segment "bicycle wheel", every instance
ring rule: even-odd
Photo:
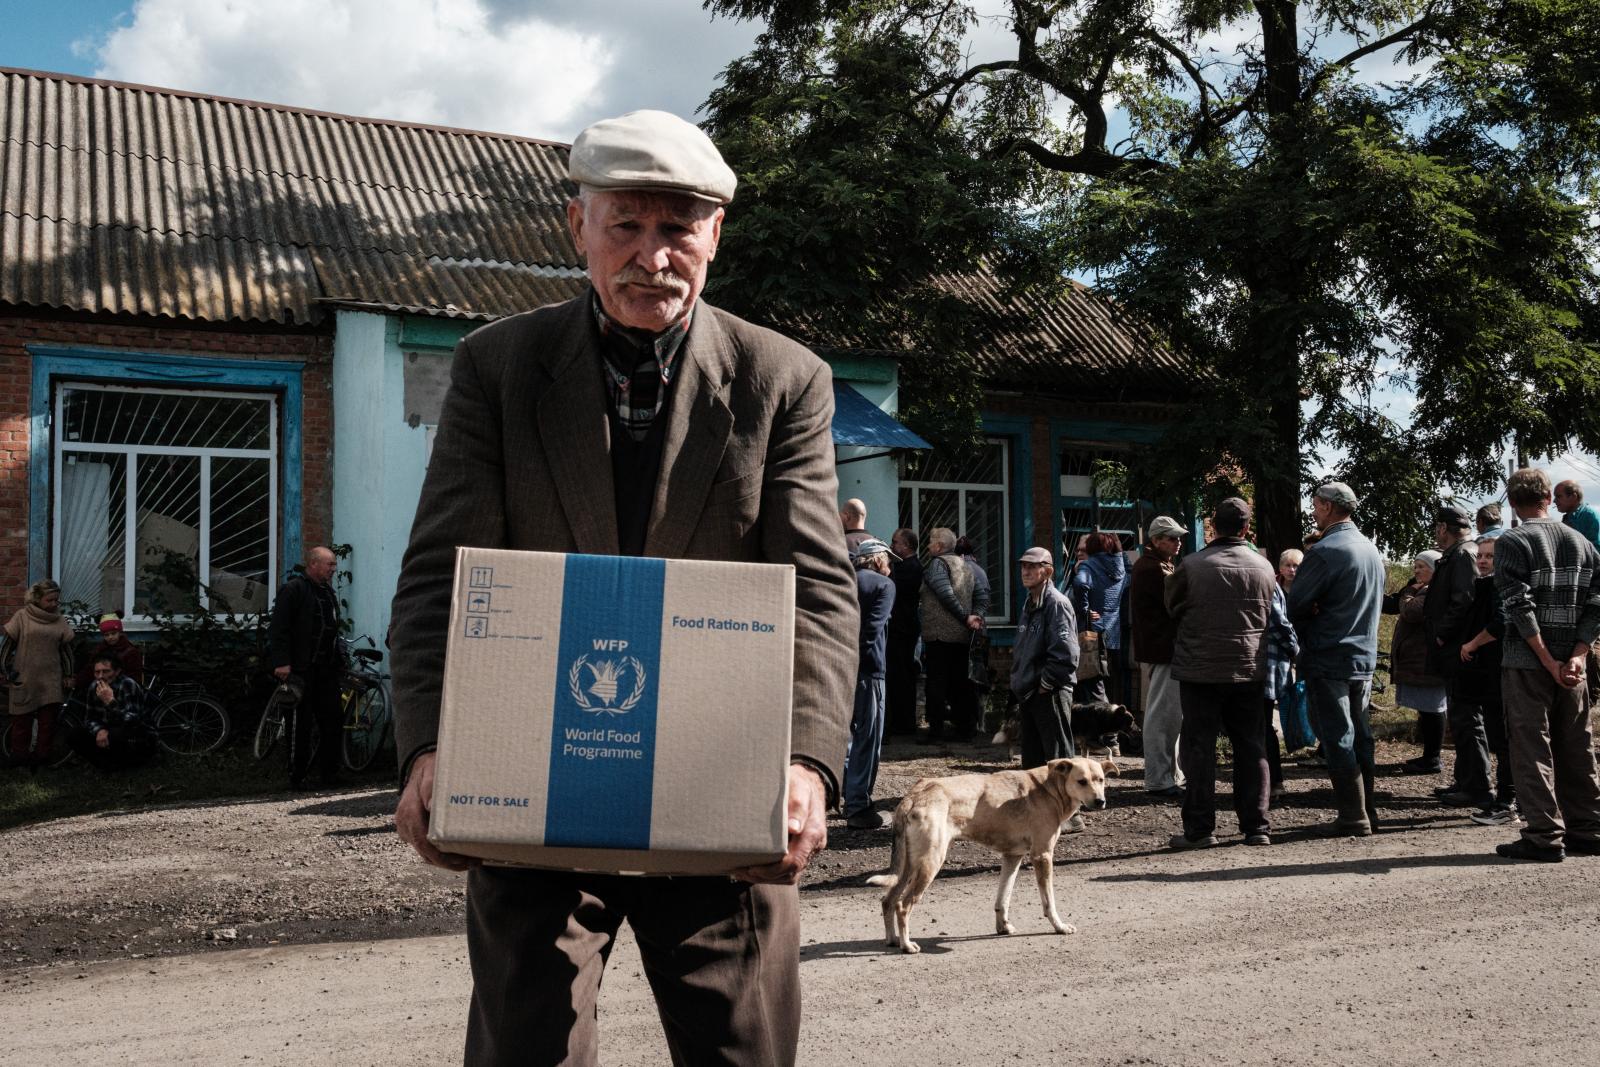
[[[386,737],[391,718],[388,694],[383,685],[373,684],[361,691],[353,693],[347,705],[343,738],[343,754],[345,765],[353,772],[360,772],[370,766],[381,750]]]
[[[81,727],[85,719],[84,709],[74,701],[69,701],[56,715],[50,752],[43,762],[44,766],[57,767],[71,760],[74,754],[69,741],[72,732]],[[12,758],[10,739],[10,722],[0,718],[0,760],[10,764]],[[37,728],[35,723],[31,728],[29,743],[30,748]]]
[[[253,753],[256,760],[261,761],[266,760],[286,734],[288,719],[288,710],[292,705],[294,699],[281,688],[275,689],[264,710],[254,736]]]
[[[199,755],[217,748],[227,736],[229,729],[229,720],[225,709],[212,698],[197,695],[177,697],[163,703],[155,712],[154,723],[160,745],[168,751],[180,755]]]

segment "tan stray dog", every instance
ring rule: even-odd
[[[1008,919],[1010,899],[1022,860],[1031,859],[1045,916],[1057,934],[1075,933],[1075,928],[1059,918],[1053,890],[1053,852],[1064,823],[1080,809],[1099,810],[1106,806],[1104,768],[1092,759],[1056,759],[1039,768],[918,780],[894,811],[893,873],[868,878],[868,884],[890,887],[881,901],[887,944],[912,954],[920,951],[910,932],[909,915],[942,867],[951,842],[960,836],[996,850],[1002,857],[1001,879],[994,905],[997,934],[1011,934],[1015,929]]]

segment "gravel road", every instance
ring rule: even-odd
[[[1275,815],[1276,845],[1173,855],[1159,848],[1177,824],[1176,806],[1147,799],[1135,777],[1112,782],[1111,807],[1058,849],[1057,894],[1077,936],[1048,935],[1025,873],[1014,904],[1015,938],[989,934],[995,863],[979,849],[958,848],[918,914],[925,954],[906,958],[883,952],[876,893],[860,883],[887,860],[887,833],[832,828],[833,842],[803,892],[807,1012],[802,1063],[967,1064],[1039,1057],[1094,1064],[1405,1063],[1463,1054],[1489,1062],[1592,1063],[1600,1033],[1600,858],[1574,858],[1559,866],[1505,864],[1491,850],[1508,832],[1476,827],[1424,798],[1435,779],[1385,778],[1385,817],[1394,830],[1364,841],[1313,840],[1301,828],[1326,817],[1330,797],[1320,771],[1291,771],[1289,801]],[[0,1063],[441,1063],[457,1061],[466,991],[460,879],[421,867],[392,838],[390,791],[114,812],[26,827],[0,836],[0,988],[13,1020],[54,1020],[5,1028]],[[614,956],[602,1005],[607,1063],[663,1063],[661,1038],[630,942]],[[895,746],[879,786],[886,803],[918,775],[999,767],[1006,754],[983,748],[953,752]]]

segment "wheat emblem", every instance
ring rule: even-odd
[[[634,657],[626,657],[623,661],[596,660],[591,663],[586,653],[573,662],[568,675],[569,692],[575,703],[583,710],[598,714],[622,715],[633,709],[645,693],[646,675],[642,662]],[[635,682],[632,690],[619,704],[615,703],[621,690],[621,677],[625,669],[633,672]],[[583,669],[588,668],[592,680],[587,690],[583,684]],[[588,693],[598,699],[598,704],[590,701]]]

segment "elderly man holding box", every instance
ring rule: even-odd
[[[779,862],[721,877],[649,878],[487,867],[471,870],[468,893],[468,947],[474,982],[465,1059],[475,1065],[539,1062],[594,1063],[598,1057],[596,1006],[601,974],[622,921],[634,930],[676,1063],[793,1064],[799,1025],[797,878],[826,839],[825,811],[839,795],[856,671],[856,585],[839,530],[831,433],[832,387],[829,367],[807,349],[699,301],[736,179],[703,131],[663,111],[640,111],[591,125],[572,146],[568,172],[580,191],[566,209],[574,245],[587,259],[591,287],[572,301],[499,320],[458,344],[435,445],[394,602],[393,653],[397,741],[405,783],[396,813],[396,832],[429,862],[460,870],[467,862],[436,850],[426,837],[456,548],[460,546],[786,564],[796,569],[792,761],[788,777],[789,852]]]

